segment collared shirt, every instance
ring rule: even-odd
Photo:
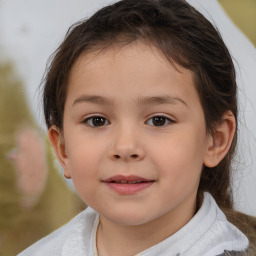
[[[203,203],[199,210],[189,222],[174,234],[161,242],[136,255],[137,256],[214,256],[223,254],[225,250],[230,251],[244,251],[248,248],[249,244],[248,240],[244,234],[228,221],[223,213],[219,208],[213,198],[209,193],[205,193]],[[72,219],[69,223],[38,242],[18,256],[69,256],[73,255],[80,256],[97,256],[96,238],[96,234],[99,221],[99,216],[97,212],[90,208],[87,209]]]

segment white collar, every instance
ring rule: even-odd
[[[212,197],[209,193],[205,193],[203,203],[200,209],[190,221],[176,233],[152,247],[135,256],[175,256],[179,255],[186,256],[209,256],[221,254],[224,250],[235,251],[241,251],[247,249],[248,245],[248,240],[235,226],[228,222],[225,216],[221,211]],[[84,213],[81,219],[76,222],[76,226],[71,233],[70,237],[64,245],[61,256],[73,255],[80,256],[97,256],[96,243],[96,233],[99,222],[99,216],[95,211],[90,208],[88,208]],[[88,217],[91,220],[88,222]]]

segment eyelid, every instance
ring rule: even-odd
[[[149,115],[149,118],[148,116],[147,120],[154,117],[163,117],[172,121],[175,122],[175,118],[169,114],[162,113],[160,112],[161,113],[156,113]]]
[[[107,119],[109,118],[107,118],[101,114],[92,114],[88,116],[87,115],[84,119],[83,117],[83,120],[80,122],[88,126],[89,127],[96,128],[100,128],[110,124],[110,121]],[[88,121],[93,118],[97,118],[97,117],[105,119],[108,123],[109,124],[105,124],[101,126],[95,126],[88,124]]]
[[[148,118],[147,119],[145,123],[146,123],[151,119],[155,117],[161,117],[165,118],[168,122],[169,123],[175,123],[177,122],[173,119],[175,118],[170,117],[169,115],[167,116],[166,114],[158,113],[153,115]],[[162,127],[168,125],[166,124],[164,125]],[[159,126],[157,127],[161,127],[161,126]],[[153,126],[152,124],[151,126]]]
[[[85,124],[90,127],[94,128],[98,128],[106,126],[111,124],[107,117],[101,114],[92,114],[87,116],[82,119],[81,123]],[[168,122],[169,123],[175,123],[177,122],[173,118],[166,114],[160,113],[156,113],[147,118],[145,122],[147,124],[149,120],[150,120],[155,117],[161,117],[165,118]],[[107,124],[105,124],[101,126],[95,126],[88,124],[88,120],[94,118],[97,117],[105,119],[106,122],[107,120]],[[166,124],[162,126],[166,126],[168,124]],[[152,124],[151,126],[153,126]],[[161,127],[160,125],[159,127]]]

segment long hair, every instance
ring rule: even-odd
[[[177,64],[192,71],[194,75],[194,83],[200,99],[204,114],[207,131],[213,133],[217,124],[221,122],[224,113],[230,109],[237,121],[237,90],[235,69],[229,52],[216,28],[201,14],[184,0],[123,0],[98,10],[91,18],[75,23],[69,30],[63,42],[56,51],[45,79],[44,93],[43,97],[45,120],[48,127],[55,125],[61,129],[63,125],[63,115],[67,89],[68,76],[73,65],[82,53],[106,49],[112,45],[123,46],[139,40],[156,47],[167,59],[173,65]],[[231,168],[231,162],[234,155],[237,139],[237,131],[234,138],[229,151],[222,161],[214,168],[203,167],[198,193],[198,201],[202,199],[203,192],[208,191],[213,196],[220,207],[228,213],[230,220],[234,219],[233,209],[232,192],[230,184]]]

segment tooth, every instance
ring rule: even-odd
[[[120,181],[121,184],[126,184],[128,182],[124,181]]]

